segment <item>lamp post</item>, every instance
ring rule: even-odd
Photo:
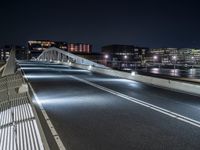
[[[158,56],[156,55],[155,55],[153,57],[154,66],[156,64],[154,63],[158,60]]]
[[[107,61],[109,57],[108,53],[107,55],[106,53],[104,56],[105,62],[106,67],[107,65]]]
[[[127,63],[128,65],[127,61],[128,57],[129,56],[125,55],[124,56],[126,67],[128,66]]]
[[[195,64],[195,60],[194,56],[191,57],[192,63],[192,76],[193,74],[193,65]]]
[[[172,56],[172,58],[174,61],[174,76],[175,74],[176,65],[175,67],[176,63],[177,56]]]
[[[195,57],[193,55],[191,58],[193,64],[195,64]]]
[[[126,55],[124,55],[124,59],[127,60],[128,56]]]
[[[108,59],[109,57],[108,53],[107,55],[106,53],[104,56],[105,59]]]

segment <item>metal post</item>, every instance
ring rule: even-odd
[[[174,64],[174,77],[175,75],[175,68],[176,70],[175,62]]]

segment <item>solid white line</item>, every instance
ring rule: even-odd
[[[45,110],[40,102],[39,98],[38,97],[35,92],[30,83],[28,83],[31,90],[35,98],[36,102],[37,102],[42,113],[45,119],[52,134],[60,150],[66,150],[66,149],[63,143],[56,130],[49,118]]]
[[[28,83],[28,84],[32,92],[35,99],[38,104],[41,111],[43,115],[50,130],[53,136],[55,141],[58,146],[59,150],[66,150],[66,149],[63,143],[56,130],[49,118],[45,110],[40,102],[40,101],[37,95],[29,82]],[[25,72],[22,70],[27,81],[28,81],[28,77],[27,79]]]
[[[121,93],[105,87],[99,85],[91,82],[87,80],[86,80],[73,76],[70,77],[79,81],[92,86],[107,92],[120,97],[130,101],[138,104],[148,108],[156,111],[171,117],[184,122],[200,128],[200,122],[198,121],[187,117],[171,111],[160,107],[146,102],[132,97]]]

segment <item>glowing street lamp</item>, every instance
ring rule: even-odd
[[[174,61],[174,74],[175,76],[175,72],[176,66],[175,67],[177,56],[172,56],[172,58]]]
[[[155,66],[155,62],[158,60],[158,56],[156,55],[153,56],[153,62]]]
[[[92,70],[92,65],[89,65],[88,68],[88,70]]]
[[[133,70],[131,73],[131,76],[135,76],[136,74],[135,70],[134,72]]]
[[[107,54],[103,56],[105,57],[103,58],[108,59],[109,57],[109,55]]]
[[[172,59],[176,61],[177,57],[176,56],[172,56]]]
[[[195,57],[193,56],[191,57],[192,63],[192,68],[193,70],[193,66],[195,63]]]
[[[124,59],[127,59],[129,57],[126,55],[125,54]]]
[[[157,60],[158,58],[157,54],[156,56],[155,54],[153,57],[153,60]]]

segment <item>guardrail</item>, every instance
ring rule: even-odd
[[[183,81],[177,81],[169,79],[164,79],[148,76],[135,74],[135,72],[128,73],[111,69],[98,68],[98,67],[83,65],[72,63],[69,64],[65,63],[64,64],[70,65],[77,68],[86,69],[95,72],[112,76],[121,77],[119,78],[124,78],[141,82],[155,86],[161,87],[162,88],[166,88],[172,90],[177,91],[194,95],[200,96],[200,85],[199,83],[193,84],[195,83],[190,83]]]
[[[49,149],[47,144],[44,138],[35,109],[33,106],[31,99],[27,91],[20,90],[20,89],[25,83],[25,82],[22,76],[21,72],[17,72],[17,73],[0,78],[0,150],[42,150]]]

